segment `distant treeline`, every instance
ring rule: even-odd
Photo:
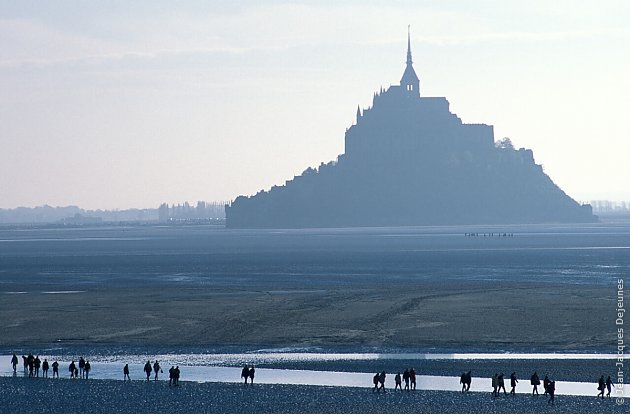
[[[230,203],[221,201],[213,202],[200,201],[193,207],[188,203],[173,205],[163,204],[156,208],[113,210],[89,210],[74,206],[53,207],[48,205],[33,207],[20,207],[12,209],[0,209],[0,224],[37,224],[54,223],[66,225],[79,225],[96,224],[106,222],[156,222],[216,219],[221,220],[225,218],[225,205]]]
[[[598,200],[594,200],[589,202],[593,209],[594,214],[603,213],[622,213],[620,214],[630,213],[630,202],[622,201]]]
[[[164,222],[178,220],[182,220],[225,219],[225,205],[231,203],[228,201],[218,201],[212,202],[198,201],[196,206],[192,206],[187,201],[183,204],[174,204],[170,206],[166,203],[161,204],[158,209],[158,218],[160,222]]]

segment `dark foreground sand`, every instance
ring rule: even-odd
[[[90,287],[79,293],[55,294],[32,292],[25,294],[3,294],[0,303],[0,347],[33,349],[51,344],[65,345],[178,346],[312,346],[331,347],[348,346],[356,350],[362,347],[419,348],[505,350],[529,349],[558,351],[583,350],[611,353],[616,339],[613,310],[615,295],[611,287],[515,282],[504,284],[489,281],[404,283],[400,286],[390,283],[357,284],[343,287],[320,284],[315,287],[287,290],[274,290],[255,288],[203,287],[170,289],[150,286],[134,289]]]
[[[501,397],[493,400],[488,393],[472,393],[465,395],[454,392],[417,391],[400,393],[375,394],[369,389],[274,385],[258,385],[245,387],[239,384],[197,383],[182,382],[180,387],[170,388],[165,381],[156,382],[135,381],[131,382],[90,380],[86,381],[29,379],[21,378],[0,378],[0,413],[77,413],[81,412],[98,413],[132,413],[136,412],[177,413],[404,413],[531,413],[535,412],[564,413],[617,413],[628,412],[626,406],[618,406],[613,399],[603,401],[592,397],[558,397],[555,406],[547,406],[547,398],[522,395],[511,398]]]

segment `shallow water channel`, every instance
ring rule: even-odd
[[[168,380],[168,369],[173,365],[179,365],[181,372],[181,381],[236,383],[241,382],[241,367],[228,365],[297,361],[328,361],[390,359],[468,359],[593,359],[604,360],[613,359],[616,355],[592,354],[329,354],[307,353],[255,353],[253,354],[166,354],[151,357],[151,362],[159,359],[163,372],[159,376],[159,380]],[[279,384],[371,388],[374,373],[256,368],[255,382],[261,384]],[[139,355],[93,357],[90,361],[92,368],[89,378],[96,379],[123,380],[123,366],[130,361],[145,361],[148,357]],[[423,390],[461,391],[459,377],[445,376],[419,375],[417,379],[417,389]],[[598,392],[596,383],[563,381],[556,381],[556,395],[595,396]],[[25,376],[20,355],[19,362],[16,375],[10,365],[11,355],[0,356],[0,376]],[[473,377],[470,392],[492,392],[491,378]],[[147,380],[141,363],[129,364],[131,380]],[[56,359],[60,365],[60,378],[69,378],[68,368],[70,361],[66,358],[46,357],[50,363]],[[529,380],[521,379],[516,393],[531,393],[532,388],[529,384]],[[394,388],[394,373],[387,373],[385,387],[390,390]],[[630,397],[630,386],[625,386],[624,392],[626,397]],[[506,387],[509,393],[509,377],[505,377]],[[52,378],[52,368],[48,375]],[[538,389],[543,393],[541,384]]]

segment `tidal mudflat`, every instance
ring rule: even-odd
[[[139,355],[149,358],[164,354],[248,353],[282,349],[312,353],[504,353],[508,352],[614,354],[616,281],[630,272],[630,225],[600,223],[586,226],[519,226],[245,231],[203,227],[110,227],[70,229],[0,229],[0,349],[3,354],[32,352],[51,355],[124,358]],[[377,396],[371,403],[362,390],[267,384],[256,389],[258,403],[274,412],[347,412],[349,407],[369,413],[392,409],[415,411],[419,403],[425,412],[471,412],[509,412],[508,401],[492,402],[484,392],[466,398],[451,392],[420,391],[412,397]],[[293,360],[260,362],[259,368],[366,373],[380,371],[394,372],[413,365],[421,375],[455,376],[470,368],[479,377],[490,377],[498,367],[508,376],[512,369],[525,379],[532,369],[550,373],[556,380],[594,382],[601,374],[614,374],[611,360],[566,359],[562,360],[421,360],[402,357],[336,361]],[[28,390],[72,407],[79,388],[100,396],[102,407],[133,407],[137,400],[151,401],[143,385],[104,380],[79,385],[63,380],[56,385],[17,378],[2,378],[12,396],[5,403],[10,403]],[[165,403],[200,410],[199,399],[219,403],[223,412],[254,410],[246,391],[233,384],[189,384],[171,395],[168,387],[154,391]],[[595,412],[604,406],[584,397],[566,397],[565,401],[580,401],[580,411]],[[529,413],[532,402],[521,395],[511,407]],[[111,395],[127,385],[131,399]],[[55,386],[64,395],[49,394]],[[617,409],[612,404],[602,412]]]

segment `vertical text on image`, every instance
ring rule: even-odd
[[[617,374],[617,383],[615,387],[615,398],[618,405],[624,405],[624,356],[625,346],[624,331],[623,329],[625,312],[624,299],[624,282],[622,277],[617,280],[616,318],[615,323],[617,330],[617,358],[616,362]]]

